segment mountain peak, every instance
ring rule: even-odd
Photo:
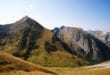
[[[24,22],[28,20],[33,20],[33,19],[27,16],[23,17],[20,21]]]
[[[22,18],[27,19],[32,19],[28,16],[25,16]]]
[[[33,19],[27,16],[25,16],[19,20],[16,22],[15,21],[15,26],[17,24],[18,25],[22,25],[20,24],[27,23],[29,25],[33,25],[31,24],[36,23],[40,25],[40,24]]]
[[[27,27],[33,27],[33,25],[35,29],[37,27],[38,28],[42,28],[44,27],[33,19],[27,16],[24,17],[14,23],[13,24],[11,27],[11,29],[14,29],[15,33],[18,29],[18,31]]]

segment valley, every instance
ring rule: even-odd
[[[110,61],[105,62],[100,64],[88,66],[79,67],[75,68],[67,67],[53,67],[49,68],[57,72],[61,75],[110,75]]]

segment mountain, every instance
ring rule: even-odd
[[[107,45],[97,38],[87,32],[82,29],[73,27],[62,27],[58,29],[57,27],[57,31],[55,28],[53,31],[56,37],[67,47],[69,52],[74,55],[78,55],[77,56],[89,61],[93,63],[96,63],[110,59],[110,54],[109,56],[110,52],[110,49]]]
[[[110,47],[110,32],[98,31],[92,31],[91,30],[87,31],[87,32],[99,39],[105,43]]]
[[[56,37],[52,31],[45,28],[42,25],[31,18],[27,16],[25,16],[20,20],[14,23],[6,25],[1,25],[0,28],[0,51],[3,51],[11,54],[17,57],[24,59],[24,60],[32,62],[32,63],[44,66],[69,66],[74,67],[79,66],[86,65],[90,64],[87,60],[83,59],[78,56],[74,55],[69,52],[68,51],[65,47]]]
[[[18,21],[15,22],[15,23],[4,25],[0,25],[0,51],[3,51],[11,54],[15,56],[20,58],[38,65],[47,66],[55,66],[60,67],[58,66],[71,67],[75,67],[79,66],[88,65],[95,63],[101,62],[110,59],[110,47],[107,46],[109,45],[105,43],[101,41],[101,40],[87,32],[82,29],[73,27],[67,27],[63,26],[60,28],[56,28],[53,30],[46,29],[45,27],[44,27],[39,23],[33,19],[27,16],[24,17]]]
[[[9,54],[4,52],[0,52],[0,71],[0,75],[4,75],[5,74],[1,74],[1,72],[6,72],[8,73],[6,75],[9,75],[8,72],[11,71],[17,71],[15,72],[20,71],[28,72],[28,73],[32,71],[35,71],[37,75],[37,72],[40,72],[44,74],[42,75],[48,75],[45,73],[48,73],[50,75],[50,74],[55,75],[57,75],[57,73],[53,71],[47,69],[43,67],[35,65],[29,62],[23,60],[19,58],[13,56]]]
[[[89,33],[103,41],[110,41],[110,32],[98,31],[94,31],[88,30],[90,31],[86,31]]]

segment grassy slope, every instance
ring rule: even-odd
[[[0,75],[53,75],[49,73],[45,73],[40,71],[33,71],[29,72],[23,71],[11,71],[9,72],[1,72]]]
[[[71,70],[66,71],[59,73],[62,75],[110,75],[110,69],[103,69],[95,70],[83,69],[73,69]]]
[[[84,67],[86,66],[77,68],[63,67],[48,67],[60,73],[60,75],[110,75],[110,65],[110,61],[108,61],[100,64],[88,66]],[[109,66],[105,66],[104,64],[109,65]],[[96,66],[99,65],[101,66]]]
[[[42,37],[37,40],[36,39],[36,44],[40,46],[38,47],[40,48],[31,50],[29,57],[27,60],[28,61],[32,62],[32,63],[44,66],[63,66],[67,67],[65,66],[71,67],[75,67],[84,65],[88,65],[90,63],[86,61],[77,57],[78,56],[75,56],[66,51],[61,44],[57,41],[56,41],[53,43],[52,39],[53,35],[54,34],[50,31],[46,29],[43,31]],[[21,55],[25,53],[26,51],[26,49],[19,50],[19,52],[17,52],[16,46],[7,45],[3,47],[0,47],[1,48],[0,50],[3,50],[4,51],[12,54],[16,52]],[[48,42],[55,47],[56,47],[56,49],[48,53],[46,49],[45,48],[45,44],[46,40]],[[20,57],[23,58],[25,57]]]
[[[41,73],[39,72],[44,73],[44,74],[45,75],[45,73],[52,74],[58,75],[57,74],[57,73],[53,71],[47,69],[43,67],[35,65],[29,62],[22,60],[11,55],[3,52],[0,52],[0,75],[2,75],[2,73],[4,73],[3,75],[5,75],[5,73],[12,73],[15,72],[15,73],[19,71],[20,71],[24,72],[22,71],[27,72],[34,72],[38,73],[36,72]],[[13,73],[12,75],[14,75]]]
[[[42,38],[40,38],[37,42],[40,46],[40,48],[36,50],[34,50],[32,51],[30,56],[28,60],[28,61],[35,62],[33,63],[37,64],[35,63],[40,64],[44,66],[72,66],[70,67],[74,66],[73,67],[77,66],[86,65],[88,64],[88,62],[81,59],[77,57],[72,55],[65,50],[60,43],[56,41],[57,42],[52,43],[52,39],[53,33],[48,30],[45,30],[43,34]],[[45,48],[45,42],[48,41],[49,42],[57,48],[57,49],[53,51],[52,50],[49,54]]]

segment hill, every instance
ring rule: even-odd
[[[106,61],[95,65],[86,66],[74,68],[70,67],[51,67],[51,69],[56,71],[61,75],[110,75],[110,61]]]
[[[49,74],[57,75],[57,73],[53,71],[47,69],[43,67],[35,65],[31,63],[18,58],[13,56],[9,54],[4,52],[0,52],[0,75],[2,75],[2,73],[14,71],[19,71],[30,72],[35,71],[37,75],[37,71],[39,74],[39,72],[44,73],[44,75],[47,73],[47,74],[51,73]]]

